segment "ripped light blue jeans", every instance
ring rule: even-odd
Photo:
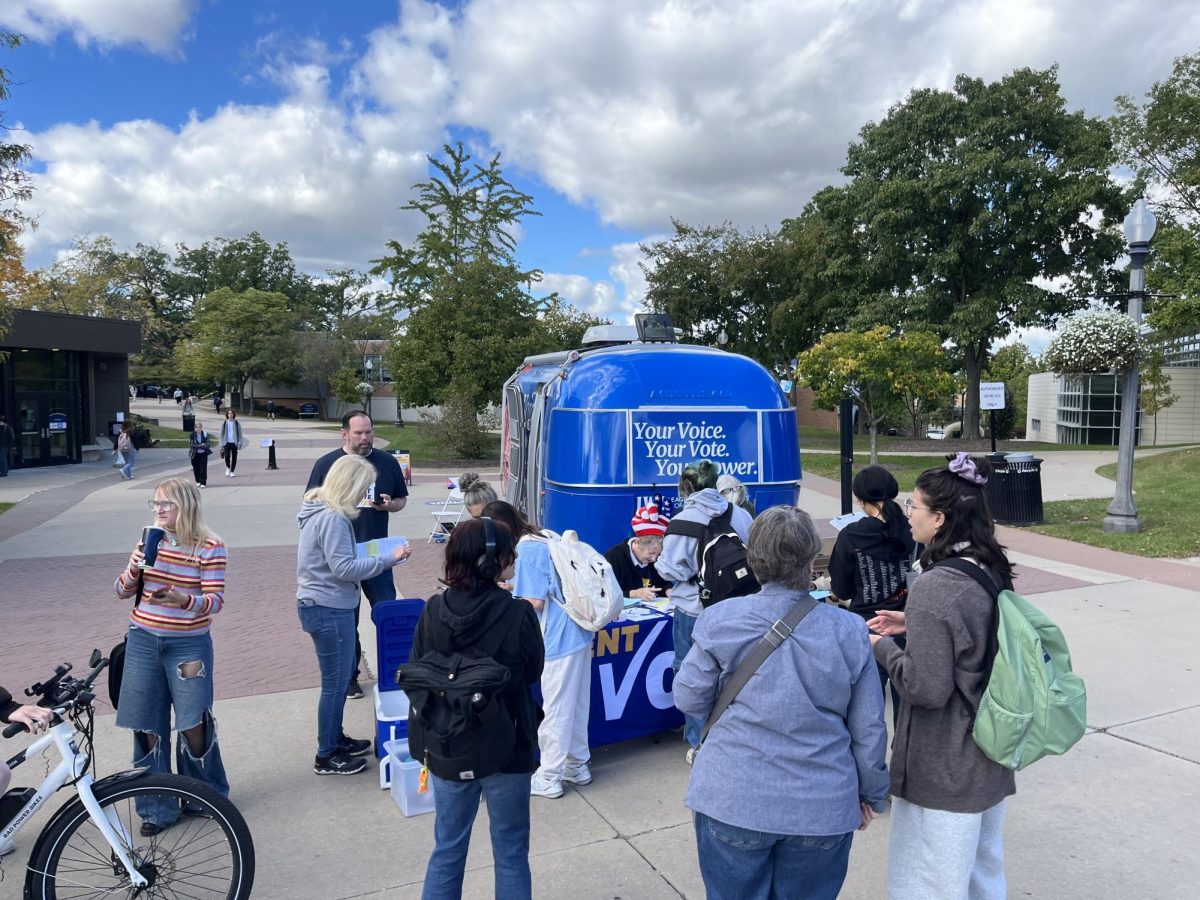
[[[175,761],[177,773],[202,781],[224,796],[229,796],[229,787],[218,744],[216,722],[212,715],[213,697],[213,651],[210,634],[160,637],[132,624],[129,629],[116,725],[134,730],[133,766],[149,768],[151,772],[171,772],[171,713],[174,708],[175,730],[183,732],[203,723],[205,727],[203,752],[198,756],[193,754],[186,739],[180,735],[176,743]],[[182,812],[177,806],[161,799],[141,797],[135,802],[141,819],[166,827],[174,823]],[[155,746],[151,748],[145,734],[156,736]]]

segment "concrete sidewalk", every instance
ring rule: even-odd
[[[1072,899],[1194,896],[1186,848],[1200,838],[1200,668],[1189,629],[1200,593],[1134,568],[1130,558],[1017,532],[1024,539],[1014,556],[1029,578],[1034,601],[1063,627],[1089,691],[1089,734],[1068,756],[1044,761],[1018,776],[1018,794],[1009,803],[1006,831],[1009,896]],[[337,435],[306,422],[242,419],[250,443],[232,480],[214,463],[205,497],[206,517],[231,547],[227,608],[213,624],[221,740],[235,800],[252,827],[258,856],[257,899],[416,898],[432,842],[432,815],[405,819],[372,772],[352,778],[318,778],[311,774],[318,673],[311,646],[294,614],[295,514],[312,459],[337,445]],[[110,470],[73,467],[20,475],[38,490],[0,518],[0,626],[5,654],[0,679],[14,692],[44,676],[61,660],[82,664],[93,645],[108,649],[120,634],[125,607],[112,596],[112,581],[148,515],[143,503],[162,474],[190,471],[184,454],[148,461],[135,482],[121,482]],[[703,897],[689,815],[682,803],[688,772],[679,735],[666,734],[594,751],[595,781],[554,801],[533,798],[532,862],[536,897],[557,900]],[[418,551],[396,576],[402,594],[425,597],[435,589],[442,546],[424,543],[448,474],[419,470],[407,509],[393,518],[392,533],[407,535]],[[844,898],[878,898],[884,891],[888,822],[886,815],[855,840]],[[492,895],[485,809],[481,811],[468,863],[467,898]],[[101,775],[128,767],[129,738],[106,716],[98,720],[97,743]],[[838,513],[835,483],[808,476],[799,504],[819,518]],[[33,832],[25,830],[16,855],[3,858],[0,900],[16,900]],[[346,728],[354,736],[373,733],[370,700],[348,702]],[[266,471],[262,436],[276,437],[280,469]],[[28,784],[45,770],[36,759],[18,771],[17,784]]]

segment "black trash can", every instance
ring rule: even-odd
[[[182,430],[186,433],[191,433],[194,429],[196,417],[194,414],[190,415],[186,414],[182,416]]]
[[[998,464],[986,490],[994,520],[1000,524],[1019,526],[1042,524],[1044,520],[1044,511],[1040,471],[1042,460],[1034,458],[1030,452],[1007,453],[1003,462]]]

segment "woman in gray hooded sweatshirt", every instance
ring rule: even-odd
[[[370,751],[371,741],[350,739],[342,730],[343,710],[355,653],[356,635],[354,611],[359,602],[359,582],[382,573],[410,555],[408,545],[397,548],[393,554],[357,559],[352,523],[368,489],[378,476],[373,466],[364,457],[348,454],[333,464],[322,485],[306,494],[298,516],[300,531],[297,570],[297,611],[304,631],[313,639],[321,674],[321,692],[318,704],[318,748],[313,770],[319,775],[349,775],[365,770],[366,760],[359,758]]]
[[[703,607],[699,598],[699,588],[695,580],[698,573],[698,538],[668,532],[664,538],[662,552],[655,564],[656,571],[666,580],[676,582],[671,594],[673,607],[674,672],[678,672],[692,644],[692,633]],[[671,520],[706,524],[712,519],[722,514],[730,504],[716,489],[719,473],[717,465],[707,460],[687,464],[681,473],[678,492],[683,505]],[[703,721],[685,715],[684,737],[689,745],[686,758],[690,765],[700,742]],[[730,523],[743,542],[747,543],[752,517],[742,508],[734,506]]]

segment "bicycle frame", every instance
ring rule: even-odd
[[[99,804],[92,790],[95,778],[88,770],[90,758],[77,748],[74,727],[66,720],[62,720],[42,737],[11,759],[8,764],[13,768],[53,744],[60,757],[60,762],[43,781],[34,795],[0,834],[0,840],[13,837],[42,805],[67,783],[72,781],[80,799],[95,825],[110,845],[114,854],[126,871],[133,887],[148,887],[149,882],[139,871],[125,848],[133,843],[131,837],[126,831],[118,816],[106,814]],[[56,709],[56,713],[61,715],[66,709]]]

